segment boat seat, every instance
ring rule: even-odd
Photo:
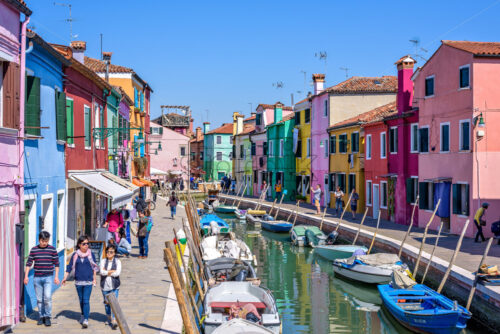
[[[422,304],[418,303],[397,303],[397,304],[401,309],[409,311],[415,311],[424,310],[425,308],[420,305]]]
[[[210,305],[211,308],[229,308],[233,305],[236,304],[240,304],[238,305],[242,306],[246,304],[253,304],[259,311],[259,309],[262,310],[266,309],[266,304],[262,302],[243,302],[239,301],[237,302],[212,302]]]

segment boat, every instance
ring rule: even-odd
[[[204,303],[204,308],[205,312],[203,319],[206,334],[210,334],[215,332],[217,328],[230,320],[230,311],[231,307],[240,309],[250,304],[256,309],[260,319],[258,324],[276,334],[280,333],[281,321],[273,295],[270,291],[251,282],[222,282],[217,285],[209,289],[205,296]]]
[[[361,255],[355,255],[346,259],[338,259],[333,261],[333,270],[337,276],[337,274],[353,280],[369,284],[386,284],[391,281],[393,270],[402,270],[404,273],[407,269],[407,265],[403,264],[397,255],[388,253],[375,253],[377,254]]]
[[[317,226],[299,225],[291,228],[291,236],[292,244],[298,246],[305,246],[325,244],[327,237]]]
[[[226,258],[222,257],[222,258],[213,259],[205,262],[205,273],[209,286],[211,286],[218,282],[227,281],[242,281],[259,279],[250,261],[246,261],[230,258]]]
[[[333,261],[337,259],[343,259],[351,257],[355,254],[365,254],[368,250],[365,246],[347,245],[319,245],[314,247],[314,252],[320,256],[326,259]]]
[[[216,334],[270,334],[274,333],[274,332],[262,326],[250,321],[238,318],[234,318],[218,327],[211,333]]]
[[[239,219],[241,221],[246,221],[246,218],[247,210],[237,209],[235,209],[234,212],[233,212],[237,219]]]
[[[262,210],[248,210],[246,215],[246,219],[248,223],[258,226],[260,225],[262,221],[270,221],[274,220],[274,217],[273,217]]]
[[[212,214],[206,214],[200,217],[200,224],[202,231],[203,235],[206,235],[222,233],[227,233],[231,230],[228,224],[221,218],[216,215]]]
[[[405,327],[412,331],[421,333],[444,334],[457,334],[466,328],[466,324],[472,315],[468,310],[461,306],[455,301],[453,301],[422,284],[416,284],[409,288],[393,288],[391,284],[378,285],[379,291],[384,305],[392,316]]]
[[[209,190],[208,191],[208,195],[202,203],[204,208],[207,212],[213,212],[213,208],[220,205],[218,197],[219,191],[215,189],[211,189]]]
[[[252,252],[246,243],[240,239],[236,239],[233,232],[223,234],[219,234],[211,236],[207,236],[201,241],[202,257],[204,261],[212,260],[218,258],[224,257],[249,261],[254,260]]]
[[[261,225],[262,229],[272,232],[281,233],[286,233],[290,232],[290,231],[293,226],[293,224],[283,220],[280,220],[276,221],[273,220],[269,221],[261,221]]]
[[[222,213],[234,213],[237,208],[236,206],[222,205],[221,204],[217,206],[212,207],[215,212]]]

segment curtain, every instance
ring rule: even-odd
[[[451,183],[449,182],[434,183],[434,208],[440,198],[441,200],[439,207],[436,213],[437,216],[443,218],[450,218],[450,201]]]

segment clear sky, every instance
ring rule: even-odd
[[[98,58],[100,53],[100,34],[103,34],[103,50],[113,52],[112,63],[132,68],[154,88],[151,113],[154,117],[161,113],[159,105],[191,105],[196,126],[210,120],[212,129],[226,122],[232,122],[231,113],[238,110],[246,115],[260,103],[274,104],[277,100],[290,105],[292,92],[296,102],[305,97],[311,86],[311,73],[326,73],[326,86],[331,86],[345,79],[346,73],[339,68],[348,68],[348,76],[375,76],[395,74],[394,62],[405,54],[415,54],[415,46],[408,40],[419,39],[422,50],[418,51],[421,57],[428,59],[439,46],[441,39],[481,41],[500,41],[498,22],[500,11],[500,0],[352,1],[323,0],[319,1],[245,1],[99,0],[62,0],[57,3],[72,4],[73,29],[74,39],[87,41],[87,56]],[[69,9],[46,0],[25,0],[32,11],[31,27],[48,42],[68,44],[70,39],[69,16]],[[326,51],[326,62],[315,55]],[[276,82],[284,83],[282,88],[276,88]],[[418,66],[426,62],[418,57]]]

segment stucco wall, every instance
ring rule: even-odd
[[[232,150],[232,143],[230,139],[231,135],[229,134],[205,134],[204,141],[204,169],[206,172],[206,179],[219,180],[219,173],[223,173],[228,176],[232,173],[232,162],[231,158]],[[222,152],[222,161],[217,161],[217,152]],[[221,135],[221,144],[216,144],[216,137]]]
[[[156,151],[159,145],[157,142],[161,142],[162,151],[158,150],[156,156],[154,153],[150,155],[151,163],[151,167],[159,169],[166,172],[173,171],[178,171],[182,172],[182,178],[187,181],[188,166],[189,158],[188,147],[189,137],[178,133],[167,128],[163,127],[163,133],[160,135],[150,135],[150,141],[155,142],[149,146],[151,146],[150,151]],[[152,128],[160,128],[162,127],[154,123],[150,123]],[[185,147],[185,155],[181,157],[181,147]]]
[[[326,195],[321,197],[321,204],[322,206],[326,205],[325,199],[328,200],[329,195],[325,186],[325,175],[328,175],[329,169],[329,154],[325,155],[325,148],[328,152],[328,133],[326,129],[329,127],[329,108],[327,108],[327,115],[324,114],[324,102],[328,100],[328,94],[323,94],[312,97],[311,124],[311,144],[312,148],[311,157],[311,189],[315,189],[317,184],[319,184]]]
[[[330,95],[329,100],[330,111],[329,114],[329,124],[333,125],[354,116],[371,110],[379,106],[382,106],[395,100],[396,95],[394,92],[389,94],[354,94],[334,95]]]
[[[19,52],[20,44],[19,40],[20,28],[20,13],[4,2],[0,2],[0,59],[11,62],[19,63]]]

